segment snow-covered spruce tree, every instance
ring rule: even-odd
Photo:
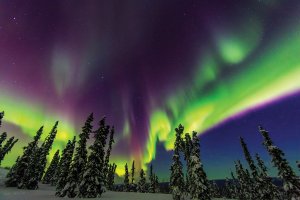
[[[137,185],[137,191],[141,193],[145,193],[146,191],[146,182],[145,173],[143,169],[141,169],[140,172],[140,178]]]
[[[214,198],[219,198],[221,197],[220,190],[216,182],[214,181],[209,181],[209,185],[211,196]]]
[[[100,125],[99,129],[95,133],[95,139],[94,144],[89,147],[91,151],[90,155],[89,155],[87,164],[80,184],[79,189],[78,197],[85,198],[92,198],[101,197],[102,193],[106,191],[105,185],[104,184],[104,180],[105,178],[103,172],[104,162],[104,158],[105,152],[104,147],[105,143],[103,141],[104,137],[102,136],[105,135],[107,131],[108,133],[107,127],[105,124],[105,118],[100,121]]]
[[[251,178],[249,173],[247,169],[244,169],[244,168],[240,161],[238,160],[235,164],[237,177],[239,182],[239,188],[240,186],[238,197],[238,199],[242,200],[247,199],[252,200],[256,200],[253,196],[253,183],[251,182]]]
[[[38,189],[39,168],[39,161],[42,149],[40,147],[36,146],[33,152],[30,157],[30,161],[27,168],[26,169],[20,183],[18,184],[18,188],[21,189],[25,189],[34,190]]]
[[[113,164],[109,164],[107,179],[108,180],[107,183],[107,189],[112,191],[113,189],[114,191],[114,181],[115,173],[117,166],[114,162]]]
[[[44,175],[42,181],[43,184],[50,184],[51,178],[55,174],[55,170],[56,170],[59,163],[60,158],[59,151],[60,150],[57,150],[54,155],[47,170]]]
[[[135,183],[135,177],[134,179],[135,175],[135,168],[134,159],[132,163],[131,173],[131,177],[130,190],[132,192],[136,192],[136,187],[137,187]]]
[[[193,144],[191,153],[190,162],[191,177],[190,184],[190,194],[192,199],[209,200],[211,199],[211,197],[209,185],[206,174],[203,168],[203,166],[200,159],[200,146],[198,137],[196,132],[193,132],[193,136],[192,143]]]
[[[60,177],[59,177],[61,172],[62,164],[67,161],[66,160],[68,157],[68,152],[71,147],[72,143],[69,139],[66,146],[63,150],[62,153],[62,154],[57,167],[54,174],[53,175],[50,180],[50,182],[52,186],[56,186],[57,183]],[[75,138],[74,139],[75,141]]]
[[[56,184],[56,191],[55,195],[60,197],[64,197],[66,195],[63,193],[62,192],[67,183],[68,173],[69,175],[70,167],[75,147],[76,139],[76,137],[74,137],[73,141],[68,141],[67,147],[65,153],[64,151],[61,160],[61,162],[58,177]]]
[[[242,146],[245,157],[251,171],[252,177],[251,182],[252,180],[253,188],[253,193],[252,197],[256,199],[274,199],[274,200],[279,198],[278,194],[280,193],[276,192],[276,188],[269,179],[267,179],[259,174],[256,165],[255,166],[254,161],[252,158],[248,149],[247,145],[242,137],[240,137],[241,146]]]
[[[15,144],[16,143],[18,142],[18,139],[15,140],[14,137],[10,137],[12,138],[9,138],[3,147],[0,146],[0,165],[1,167],[1,163],[5,156],[5,155],[9,153],[12,148]]]
[[[109,175],[108,170],[109,172],[109,160],[112,148],[112,144],[114,143],[114,127],[112,127],[110,131],[110,135],[109,142],[105,157],[105,165],[103,170],[104,176],[107,179]]]
[[[23,154],[18,161],[18,162],[15,163],[13,167],[15,168],[14,172],[13,172],[5,183],[6,186],[9,187],[16,187],[21,181],[25,171],[28,167],[30,160],[31,156],[34,152],[34,151],[37,146],[39,140],[43,131],[43,125],[37,132],[35,136],[34,135],[34,140],[27,145],[29,146],[24,147],[24,151]]]
[[[128,192],[129,190],[129,185],[130,187],[129,182],[129,177],[128,166],[126,162],[125,166],[125,170],[124,181],[124,186],[123,190],[124,192]]]
[[[85,166],[87,162],[87,149],[86,144],[93,127],[91,123],[93,122],[93,113],[91,113],[86,120],[81,132],[79,135],[79,139],[77,143],[77,146],[75,150],[75,154],[73,160],[71,164],[70,170],[68,175],[66,184],[60,194],[61,197],[64,197],[66,195],[71,198],[73,198],[78,194],[78,190],[80,182],[82,181],[82,177],[85,169]]]
[[[263,127],[259,126],[259,130],[264,139],[264,140],[263,144],[272,158],[272,162],[274,165],[278,170],[278,175],[283,181],[283,188],[285,192],[285,199],[289,199],[298,200],[300,199],[300,182],[295,174],[287,161],[284,157],[284,155],[283,151],[273,144],[273,142],[270,137],[268,131],[266,131]]]
[[[151,163],[150,167],[149,178],[149,183],[150,181],[148,191],[150,193],[155,193],[155,184],[154,180],[155,182],[153,170],[153,166]]]
[[[42,144],[40,151],[40,156],[39,160],[38,171],[37,172],[39,173],[38,178],[39,182],[41,180],[44,173],[47,162],[47,156],[48,156],[53,144],[54,140],[56,136],[57,132],[58,121],[57,120],[55,124],[48,135]]]
[[[270,177],[269,176],[267,172],[267,168],[264,163],[262,159],[260,157],[258,153],[255,154],[255,155],[258,165],[259,168],[258,173],[259,178],[262,183],[261,183],[266,191],[263,193],[268,194],[270,195],[264,195],[264,199],[281,199],[281,196],[279,188],[274,184],[272,182],[272,178]]]
[[[186,194],[190,193],[189,192],[189,187],[190,185],[189,180],[191,180],[191,174],[190,165],[190,161],[192,146],[192,141],[189,133],[187,133],[185,134],[184,147],[184,158],[186,162],[187,170],[186,176],[185,189]]]
[[[180,160],[180,156],[181,140],[181,136],[183,132],[184,128],[182,125],[179,125],[179,127],[175,129],[176,133],[176,139],[174,145],[173,163],[172,163],[171,167],[170,186],[170,190],[172,191],[172,195],[174,200],[180,200],[184,198],[184,177],[183,173],[182,164]]]

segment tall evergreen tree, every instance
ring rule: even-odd
[[[18,139],[14,140],[14,137],[12,137],[8,139],[6,143],[2,148],[0,145],[0,165],[1,167],[1,163],[5,156],[5,155],[9,153],[12,148],[15,144],[16,143],[18,142]]]
[[[15,170],[13,174],[11,174],[7,181],[5,183],[6,186],[9,187],[16,187],[21,181],[25,171],[28,167],[30,160],[31,156],[34,152],[37,146],[39,140],[43,131],[43,125],[37,132],[35,136],[34,135],[34,140],[27,145],[29,146],[24,147],[24,151],[22,156],[20,158],[17,163],[13,164],[17,166],[14,166]]]
[[[155,176],[153,172],[153,166],[151,163],[150,167],[150,171],[149,178],[150,183],[148,191],[151,193],[155,193]]]
[[[135,183],[135,164],[133,159],[131,171],[131,176],[130,191],[132,192],[136,192],[136,187],[137,187]]]
[[[270,195],[266,195],[262,198],[267,199],[281,199],[281,195],[279,189],[276,185],[272,183],[272,178],[270,177],[269,176],[267,172],[267,168],[264,163],[263,161],[257,153],[256,154],[255,156],[258,164],[259,170],[259,178],[262,183],[261,186],[262,184],[265,190],[266,190],[265,193]]]
[[[278,170],[278,175],[283,181],[283,186],[285,193],[287,199],[300,199],[300,182],[295,174],[287,161],[284,157],[284,155],[283,151],[276,146],[274,144],[270,137],[268,132],[264,128],[260,126],[259,130],[264,139],[264,140],[263,144],[272,158],[272,162],[274,165]]]
[[[56,170],[58,166],[60,158],[59,151],[58,149],[55,153],[49,166],[43,177],[42,182],[44,184],[49,184],[51,181],[51,179],[55,173]]]
[[[146,191],[146,182],[145,173],[143,169],[141,169],[140,172],[140,180],[138,181],[137,190],[137,191],[141,193],[145,193]]]
[[[236,172],[239,184],[239,188],[238,197],[239,200],[249,199],[250,200],[254,200],[254,198],[252,198],[252,193],[253,195],[252,189],[252,185],[250,181],[250,176],[244,169],[240,161],[238,160],[235,164]]]
[[[190,136],[189,133],[187,133],[185,134],[184,151],[184,158],[186,161],[187,169],[186,178],[185,189],[186,193],[189,193],[189,188],[190,184],[189,180],[191,180],[191,172],[190,167],[191,169],[190,162],[192,147],[192,141]]]
[[[209,200],[211,199],[211,197],[209,185],[206,174],[203,168],[203,166],[200,159],[200,149],[199,140],[196,132],[193,132],[192,147],[191,155],[190,160],[191,180],[190,181],[190,194],[192,199]]]
[[[72,141],[68,140],[66,147],[63,149],[62,154],[57,167],[54,174],[53,175],[50,180],[50,182],[52,186],[56,186],[60,177],[62,166],[66,162],[69,157],[69,154],[68,156],[71,146],[72,148]],[[74,136],[73,141],[75,141],[75,137]],[[63,187],[62,185],[61,187]]]
[[[20,183],[18,184],[18,188],[23,189],[35,190],[38,189],[39,170],[39,161],[42,149],[40,147],[36,146],[33,152],[30,157],[30,160],[28,166],[25,171]]]
[[[61,191],[60,195],[62,198],[65,194],[66,195],[71,198],[74,198],[77,194],[79,189],[79,185],[82,179],[83,174],[85,169],[85,166],[87,162],[87,149],[86,144],[90,134],[92,131],[92,123],[94,118],[93,117],[93,113],[91,113],[88,117],[83,127],[82,126],[82,131],[79,136],[78,144],[76,148],[75,153],[72,164],[71,163],[70,171],[67,178],[66,187]]]
[[[253,159],[243,138],[241,137],[240,136],[240,141],[244,154],[246,160],[248,164],[251,171],[252,176],[253,177],[249,179],[249,182],[251,182],[252,188],[252,195],[251,195],[253,199],[267,199],[264,197],[272,195],[268,193],[265,192],[269,192],[268,191],[264,189],[265,185],[263,185],[261,180],[258,176],[258,171]]]
[[[173,199],[176,200],[180,200],[184,198],[184,179],[182,167],[182,164],[180,160],[180,152],[179,154],[181,147],[181,136],[184,130],[184,127],[181,125],[179,125],[179,127],[175,129],[176,133],[176,139],[174,145],[173,164],[172,162],[171,169],[170,184],[170,188],[172,192]]]
[[[109,168],[107,178],[108,179],[107,184],[108,191],[109,190],[114,190],[114,181],[115,173],[117,166],[114,162],[113,164],[110,164],[108,170]]]
[[[105,185],[104,184],[104,180],[105,178],[103,173],[104,161],[104,157],[105,153],[104,148],[105,142],[102,140],[104,139],[103,135],[108,134],[106,133],[110,130],[107,130],[107,126],[105,124],[105,118],[104,118],[100,121],[99,125],[100,125],[99,129],[95,132],[95,139],[94,143],[90,148],[91,152],[88,158],[88,160],[84,175],[80,184],[78,197],[88,198],[92,198],[101,197],[102,193],[106,191]]]
[[[131,184],[133,184],[135,180],[134,181],[135,171],[134,159],[132,163],[131,174]]]
[[[128,166],[126,162],[125,166],[125,170],[124,181],[124,190],[122,191],[127,192],[129,191],[129,177]]]
[[[37,172],[39,173],[38,178],[39,182],[41,180],[44,173],[47,162],[47,156],[48,156],[53,144],[54,140],[56,136],[57,132],[58,121],[57,120],[55,124],[53,127],[43,143],[40,150],[40,154],[39,161],[38,170]]]
[[[70,169],[70,164],[71,164],[75,146],[76,141],[76,137],[74,137],[73,141],[68,141],[67,145],[66,150],[62,155],[60,167],[58,177],[56,184],[56,196],[63,197],[65,196],[65,193],[63,193],[63,190],[67,183],[67,180]]]
[[[110,135],[109,142],[105,157],[105,163],[104,170],[103,172],[105,177],[109,176],[108,175],[109,165],[109,160],[112,148],[112,144],[114,143],[114,127],[112,127],[110,131]]]

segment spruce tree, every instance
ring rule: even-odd
[[[105,163],[104,170],[103,172],[105,177],[109,176],[108,175],[109,165],[109,160],[112,148],[112,144],[114,143],[114,127],[112,127],[110,131],[110,135],[109,142],[105,157]]]
[[[60,158],[59,151],[58,149],[55,153],[49,166],[43,177],[42,182],[44,184],[50,184],[51,180],[51,179],[55,173],[56,170],[58,166]]]
[[[200,159],[200,149],[199,140],[196,132],[193,132],[192,147],[191,155],[190,160],[191,180],[190,181],[190,194],[192,199],[209,200],[211,199],[211,197],[209,185],[206,174],[203,168],[203,166]]]
[[[85,123],[79,136],[78,144],[77,145],[74,156],[73,161],[71,164],[70,171],[67,178],[66,187],[61,191],[60,195],[62,198],[65,194],[66,195],[71,198],[73,198],[77,195],[80,182],[81,182],[87,160],[87,149],[86,144],[90,134],[92,131],[92,123],[94,118],[93,117],[93,113],[91,113],[88,117]]]
[[[18,184],[18,188],[23,189],[35,190],[38,189],[39,170],[39,161],[42,149],[40,147],[36,146],[33,152],[30,157],[30,160],[28,166],[25,171],[20,183]]]
[[[153,171],[153,166],[151,163],[150,167],[149,182],[150,180],[149,190],[147,190],[151,193],[155,193],[155,177]]]
[[[15,144],[16,143],[18,142],[18,139],[14,140],[14,137],[12,137],[8,139],[6,143],[2,148],[0,145],[0,165],[1,167],[1,163],[5,156],[5,155],[9,153],[12,148]]]
[[[247,199],[251,200],[255,200],[255,198],[253,196],[253,185],[250,179],[251,179],[250,175],[247,169],[244,169],[244,168],[240,161],[238,160],[235,164],[236,172],[239,183],[239,190],[238,199],[242,200]]]
[[[183,168],[182,164],[180,160],[180,156],[181,140],[181,136],[183,132],[184,128],[182,125],[179,125],[179,127],[175,129],[176,133],[176,139],[174,145],[173,164],[172,162],[171,169],[170,184],[170,188],[172,192],[173,199],[176,200],[180,200],[184,198],[184,181]],[[152,177],[149,178],[153,179]]]
[[[113,164],[111,164],[109,165],[107,178],[108,180],[107,182],[107,186],[108,190],[114,190],[114,181],[115,173],[117,166],[114,162]]]
[[[190,182],[189,182],[191,179],[190,161],[192,148],[192,141],[190,136],[189,133],[187,133],[185,134],[184,149],[184,158],[186,162],[187,168],[186,178],[185,187],[185,192],[188,193],[189,193]]]
[[[62,155],[61,162],[60,166],[59,173],[57,176],[58,178],[56,184],[56,191],[55,195],[60,197],[64,197],[66,195],[63,193],[62,192],[67,183],[67,180],[70,169],[70,164],[71,164],[75,146],[76,140],[75,136],[72,142],[69,140],[67,144],[66,150]]]
[[[131,173],[131,178],[130,191],[132,192],[136,192],[136,187],[135,180],[134,176],[135,178],[135,165],[133,160],[132,164]]]
[[[146,182],[145,173],[143,169],[141,169],[140,172],[140,180],[138,182],[137,187],[137,191],[141,193],[145,193],[146,191]]]
[[[53,127],[43,143],[40,150],[40,154],[39,161],[38,170],[37,172],[39,173],[38,178],[39,182],[41,180],[44,173],[47,161],[47,156],[48,156],[53,144],[54,140],[56,136],[57,132],[58,121],[57,120],[55,124]]]
[[[34,135],[34,140],[27,145],[29,146],[24,147],[24,151],[22,156],[20,158],[17,163],[14,164],[15,171],[10,176],[6,182],[5,183],[6,186],[9,187],[16,187],[21,181],[25,171],[28,167],[29,165],[31,156],[34,152],[37,146],[39,140],[43,131],[43,125],[37,132],[35,136]]]
[[[53,175],[50,180],[50,182],[52,186],[56,186],[57,183],[60,177],[59,178],[61,171],[61,169],[64,162],[65,164],[67,157],[68,159],[68,154],[72,145],[72,143],[69,139],[66,146],[63,150],[62,153],[62,154],[57,167],[54,174]],[[73,142],[75,139],[74,137],[74,139]]]
[[[125,170],[124,181],[124,190],[122,191],[127,192],[129,191],[129,177],[128,166],[126,162],[125,166]]]
[[[94,143],[90,148],[91,152],[88,158],[88,160],[84,174],[82,180],[80,184],[78,197],[87,198],[92,198],[101,197],[102,193],[106,191],[105,185],[104,184],[104,180],[105,178],[103,173],[104,161],[104,154],[105,156],[104,146],[105,144],[103,140],[103,135],[105,135],[107,131],[108,133],[107,127],[105,124],[105,117],[104,119],[100,121],[100,125],[99,129],[95,132],[95,139]]]
[[[283,181],[283,188],[285,192],[286,197],[284,198],[289,199],[300,199],[300,182],[287,161],[284,157],[284,155],[283,151],[276,146],[274,144],[270,137],[268,132],[264,128],[260,126],[259,130],[264,139],[264,140],[263,144],[272,158],[272,162],[274,165],[278,170],[278,175]]]

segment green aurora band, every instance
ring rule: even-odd
[[[178,91],[170,96],[162,107],[155,110],[152,114],[150,120],[149,136],[143,159],[143,163],[148,163],[155,159],[157,141],[162,142],[167,150],[172,150],[175,138],[174,130],[181,122],[185,127],[185,132],[192,132],[194,129],[198,134],[202,134],[207,130],[233,117],[244,114],[248,111],[267,104],[286,96],[299,92],[300,88],[300,39],[299,35],[300,29],[294,29],[283,35],[279,38],[273,38],[273,40],[267,49],[263,49],[254,59],[251,55],[251,60],[243,61],[249,56],[251,51],[244,44],[250,43],[248,41],[244,43],[240,39],[234,40],[224,41],[225,46],[222,47],[221,52],[231,52],[236,55],[222,57],[225,63],[231,62],[235,64],[239,61],[239,65],[227,66],[229,68],[237,68],[232,75],[219,79],[218,74],[219,70],[231,70],[229,69],[222,69],[223,66],[218,65],[217,59],[211,54],[206,54],[202,57],[198,72],[195,77],[193,82]],[[209,90],[205,90],[205,86],[211,82],[212,86]],[[217,85],[212,83],[218,79]],[[229,45],[231,41],[233,45]]]

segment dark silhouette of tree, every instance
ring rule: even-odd
[[[57,150],[53,157],[51,162],[48,168],[43,177],[42,182],[44,184],[50,184],[51,180],[51,176],[52,178],[53,176],[54,175],[59,163],[60,158],[59,151],[60,150]]]
[[[125,166],[125,170],[124,181],[124,192],[128,192],[129,190],[129,177],[128,166],[126,162]]]
[[[104,149],[105,141],[102,141],[107,138],[104,136],[102,136],[108,133],[107,127],[105,124],[105,118],[104,118],[100,121],[99,126],[100,124],[99,128],[95,133],[95,140],[93,145],[88,148],[92,151],[91,152],[89,156],[87,164],[86,169],[81,182],[80,185],[79,190],[78,197],[85,198],[92,198],[101,197],[102,193],[106,190],[104,183],[104,179],[105,179],[103,172],[104,162],[104,157],[105,153]]]
[[[43,131],[43,125],[37,132],[35,136],[34,135],[34,140],[27,145],[29,146],[24,147],[24,151],[23,154],[18,161],[14,165],[16,166],[13,166],[15,170],[14,171],[14,172],[10,174],[10,176],[6,182],[5,183],[6,186],[9,187],[16,187],[21,181],[24,175],[25,171],[28,167],[30,162],[31,156],[34,152],[37,146],[39,140]]]
[[[109,142],[105,157],[105,164],[103,172],[104,173],[104,177],[105,177],[109,178],[106,176],[109,176],[108,169],[109,171],[109,160],[112,148],[112,144],[114,143],[114,127],[112,127],[110,131],[110,135]]]
[[[179,125],[179,127],[175,129],[176,133],[176,139],[174,145],[173,164],[172,162],[171,169],[170,184],[170,188],[172,192],[173,199],[175,200],[179,200],[183,199],[184,195],[184,179],[183,172],[182,168],[183,168],[182,164],[180,160],[180,156],[179,152],[181,148],[181,136],[184,130],[184,127],[181,125]],[[150,178],[154,179],[151,177],[150,177]]]
[[[39,170],[39,164],[42,149],[40,147],[36,146],[33,152],[30,157],[30,161],[27,168],[26,169],[20,183],[18,184],[18,188],[23,189],[35,190],[38,189]]]
[[[0,144],[0,165],[1,167],[1,163],[5,156],[5,155],[9,153],[15,144],[16,143],[18,142],[18,139],[15,140],[14,137],[11,137],[11,139],[10,137],[2,148]]]
[[[114,183],[115,173],[117,166],[114,162],[113,164],[110,164],[108,169],[107,180],[108,178],[107,185],[108,190],[114,190]]]
[[[37,173],[39,173],[38,178],[39,182],[41,180],[44,173],[47,161],[47,156],[48,156],[53,144],[54,140],[56,136],[57,132],[58,121],[57,120],[55,124],[48,135],[42,144],[41,148],[40,149],[39,163]]]
[[[57,176],[58,178],[56,184],[56,193],[55,195],[60,197],[64,197],[65,195],[66,194],[62,193],[63,190],[66,185],[68,176],[70,169],[70,164],[71,164],[75,146],[76,141],[76,137],[75,136],[72,142],[69,140],[65,149],[63,152],[60,165],[59,173]]]
[[[147,192],[146,191],[146,182],[145,173],[143,169],[141,169],[140,172],[140,178],[137,185],[137,191],[143,193]]]
[[[79,136],[78,144],[76,148],[75,153],[73,160],[71,164],[70,170],[67,178],[66,187],[64,186],[63,190],[60,192],[60,196],[63,197],[66,195],[71,198],[73,198],[77,195],[80,182],[81,182],[87,160],[87,149],[86,144],[93,127],[92,128],[93,117],[93,113],[91,113],[86,120],[81,132]]]
[[[190,187],[189,186],[190,194],[192,199],[209,200],[211,199],[209,184],[207,177],[202,165],[200,157],[200,146],[198,137],[196,132],[193,132],[192,145],[192,149],[190,159],[190,168],[191,172]]]
[[[285,192],[286,197],[284,198],[289,199],[299,199],[300,195],[300,182],[287,161],[284,157],[284,155],[283,151],[276,146],[274,144],[269,135],[268,131],[266,131],[263,127],[259,126],[259,130],[264,139],[264,140],[263,144],[272,158],[272,162],[274,165],[278,170],[278,175],[283,181],[283,188]]]

